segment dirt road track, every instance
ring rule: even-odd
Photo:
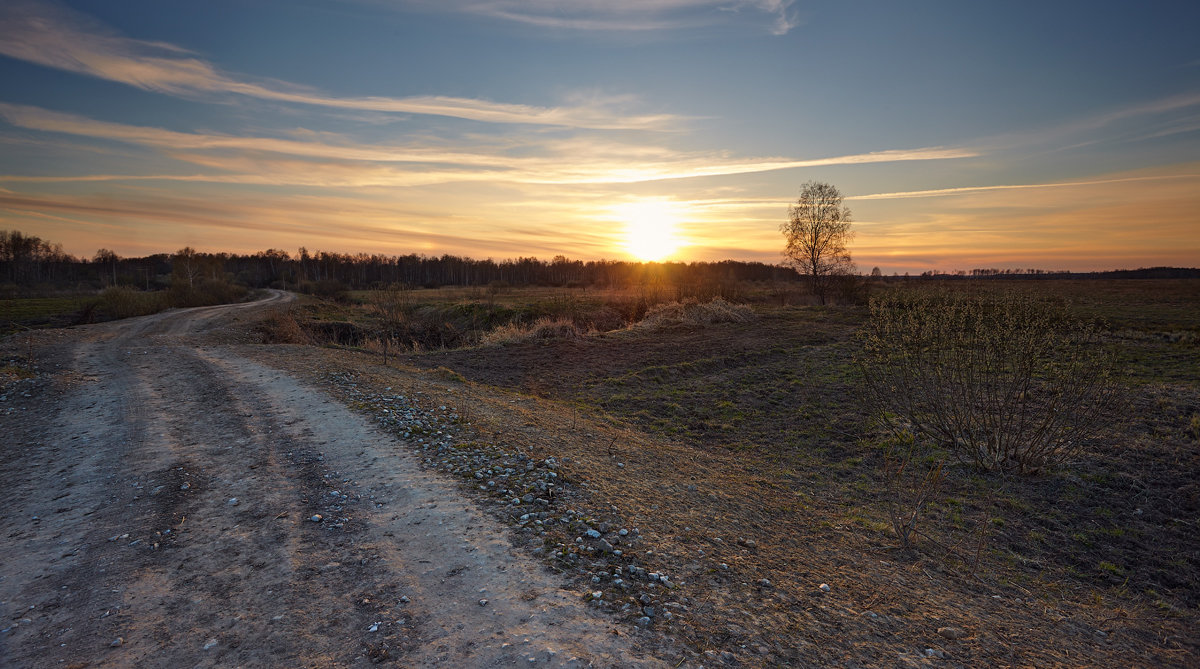
[[[0,501],[0,667],[368,666],[647,666],[654,662],[630,654],[626,638],[608,634],[611,627],[531,560],[513,551],[500,528],[444,481],[419,468],[407,445],[373,428],[366,420],[286,375],[190,337],[241,310],[257,310],[289,297],[277,292],[259,303],[185,310],[71,331],[56,355],[68,381],[8,400],[0,417]]]

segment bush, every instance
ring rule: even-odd
[[[904,548],[911,548],[919,535],[929,536],[922,528],[925,513],[930,505],[939,500],[944,476],[944,460],[933,456],[921,457],[918,446],[910,433],[906,433],[886,442],[881,469],[885,506],[893,532]]]
[[[338,302],[347,302],[347,286],[337,279],[322,279],[318,281],[307,281],[301,282],[298,286],[299,292]]]
[[[871,320],[861,335],[863,348],[858,362],[864,379],[864,401],[897,436],[909,431],[981,469],[1032,474],[1075,457],[1101,434],[1115,405],[1117,393],[1112,374],[1114,356],[1100,342],[1098,327],[1070,317],[1064,305],[1027,299],[1010,294],[988,297],[930,293],[901,295],[871,301]]]
[[[259,326],[259,330],[262,336],[263,343],[272,344],[311,344],[311,339],[300,324],[293,309],[276,309],[269,313]]]
[[[156,313],[168,307],[164,294],[160,292],[144,292],[125,287],[111,287],[106,289],[101,293],[98,306],[99,310],[109,318],[120,319],[146,315]]]
[[[208,306],[235,302],[245,297],[249,290],[245,287],[218,280],[204,280],[192,285],[176,279],[166,293],[166,307],[184,308],[191,307]]]

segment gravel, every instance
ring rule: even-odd
[[[641,549],[646,540],[637,527],[629,527],[613,506],[589,509],[587,492],[562,473],[563,462],[557,457],[536,459],[507,444],[483,442],[455,407],[432,402],[420,393],[408,394],[372,391],[352,373],[330,374],[327,381],[357,409],[365,413],[384,428],[409,443],[425,467],[459,480],[464,490],[484,502],[484,506],[495,518],[511,527],[514,545],[526,546],[577,585],[579,593],[593,605],[639,627],[670,624],[687,608],[677,608],[672,615],[661,615],[665,608],[682,607],[676,584],[653,551]],[[335,517],[342,505],[358,503],[333,491],[324,500],[330,515]],[[607,583],[610,593],[596,588]]]

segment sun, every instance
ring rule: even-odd
[[[660,261],[673,255],[683,245],[677,230],[680,217],[678,206],[669,200],[655,199],[645,199],[621,204],[615,208],[617,216],[626,223],[626,237],[625,248],[631,255],[644,262]]]

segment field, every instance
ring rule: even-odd
[[[80,312],[97,301],[95,297],[81,296],[1,299],[0,300],[0,335],[29,328],[46,327],[59,327],[73,324],[77,322]]]
[[[329,349],[324,363],[298,365],[290,347],[275,347],[263,354],[331,385],[366,412],[380,412],[384,388],[422,381],[443,401],[471,407],[479,449],[523,446],[539,456],[561,459],[567,499],[621,525],[638,526],[650,545],[644,561],[677,579],[676,601],[687,613],[660,627],[694,652],[724,653],[748,664],[800,663],[895,666],[948,659],[961,666],[1012,665],[1188,666],[1197,663],[1197,608],[1200,604],[1200,454],[1200,288],[1192,281],[1022,281],[947,284],[948,290],[1007,290],[1066,298],[1077,315],[1105,321],[1104,338],[1120,350],[1120,378],[1127,397],[1099,447],[1051,472],[1032,477],[981,473],[960,465],[948,466],[945,488],[929,509],[924,527],[930,536],[911,550],[901,549],[884,512],[891,493],[882,469],[882,437],[861,406],[855,334],[868,317],[863,306],[796,306],[777,291],[742,289],[739,297],[754,304],[754,321],[607,329],[587,328],[587,318],[646,302],[645,295],[509,289],[501,295],[413,291],[411,313],[466,314],[494,326],[506,318],[570,318],[579,326],[566,336],[529,335],[502,345],[469,345],[441,349],[426,342],[403,353],[399,367],[381,368],[368,308],[311,303],[289,314],[310,339],[328,330],[315,322],[351,323],[356,340]],[[584,592],[596,570],[553,561]],[[574,540],[566,531],[543,527],[536,536],[550,550]],[[468,328],[445,321],[455,333]]]

